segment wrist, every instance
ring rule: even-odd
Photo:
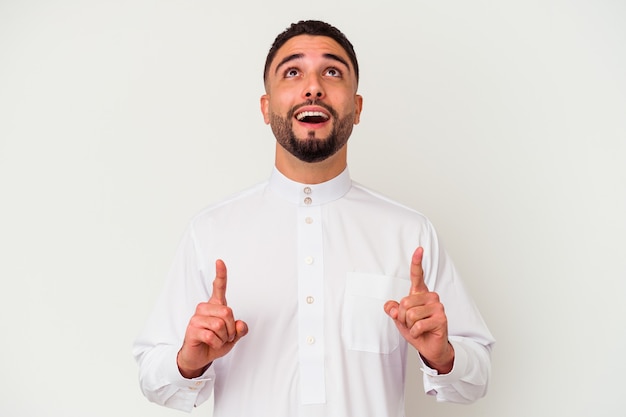
[[[180,350],[177,355],[177,360],[176,358],[177,365],[180,375],[187,379],[191,379],[196,378],[202,375],[211,366],[212,362],[211,362],[203,367],[199,368],[190,367],[185,365],[185,362],[181,359]]]
[[[438,358],[436,360],[427,358],[420,354],[421,358],[428,367],[435,370],[440,374],[447,374],[451,372],[454,366],[455,353],[454,348],[450,342],[448,342],[445,349],[444,353]]]

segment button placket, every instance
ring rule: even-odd
[[[323,293],[324,284],[323,269],[322,232],[320,219],[321,207],[313,205],[314,191],[309,187],[304,187],[301,192],[302,202],[298,209],[298,307],[299,347],[299,358],[301,378],[301,397],[304,404],[315,404],[325,402],[324,337],[324,316]]]

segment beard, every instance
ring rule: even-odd
[[[336,111],[329,106],[321,103],[314,104],[326,109],[332,115],[332,129],[330,134],[325,138],[317,138],[315,130],[309,131],[306,138],[297,138],[293,131],[293,126],[294,114],[300,107],[313,104],[311,101],[303,104],[293,107],[284,118],[279,115],[272,112],[270,114],[270,125],[278,143],[286,150],[301,161],[310,163],[323,161],[338,152],[347,142],[352,132],[354,121],[354,115],[349,115],[341,119],[339,119]]]

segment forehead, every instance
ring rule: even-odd
[[[304,58],[311,57],[323,57],[328,54],[335,55],[341,57],[350,65],[350,69],[353,70],[348,55],[341,45],[332,38],[325,36],[299,35],[290,39],[283,45],[279,48],[270,67],[275,68],[285,57],[298,54],[302,54]]]

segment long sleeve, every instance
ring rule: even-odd
[[[455,350],[455,360],[453,369],[450,373],[443,375],[438,375],[436,371],[423,364],[424,380],[424,387],[427,394],[435,397],[439,402],[470,403],[484,396],[487,390],[491,366],[490,361],[490,348],[471,340],[450,336],[450,342]]]
[[[439,245],[436,233],[431,226],[431,248],[430,255],[427,261],[427,283],[432,290],[438,293],[445,309],[448,320],[449,341],[453,345],[455,352],[454,366],[451,372],[442,376],[422,362],[424,386],[426,393],[436,397],[437,401],[443,402],[470,403],[486,395],[491,369],[491,351],[495,342],[473,300],[468,293],[462,281],[451,260],[443,248]]]
[[[200,377],[192,380],[186,379],[180,375],[176,362],[177,353],[182,343],[187,325],[198,303],[207,300],[210,295],[207,290],[204,267],[198,260],[197,249],[191,227],[183,238],[178,250],[163,291],[143,331],[134,343],[133,354],[139,366],[139,380],[142,391],[149,400],[161,405],[189,412],[196,406],[210,398],[213,388],[214,376],[211,368]]]

